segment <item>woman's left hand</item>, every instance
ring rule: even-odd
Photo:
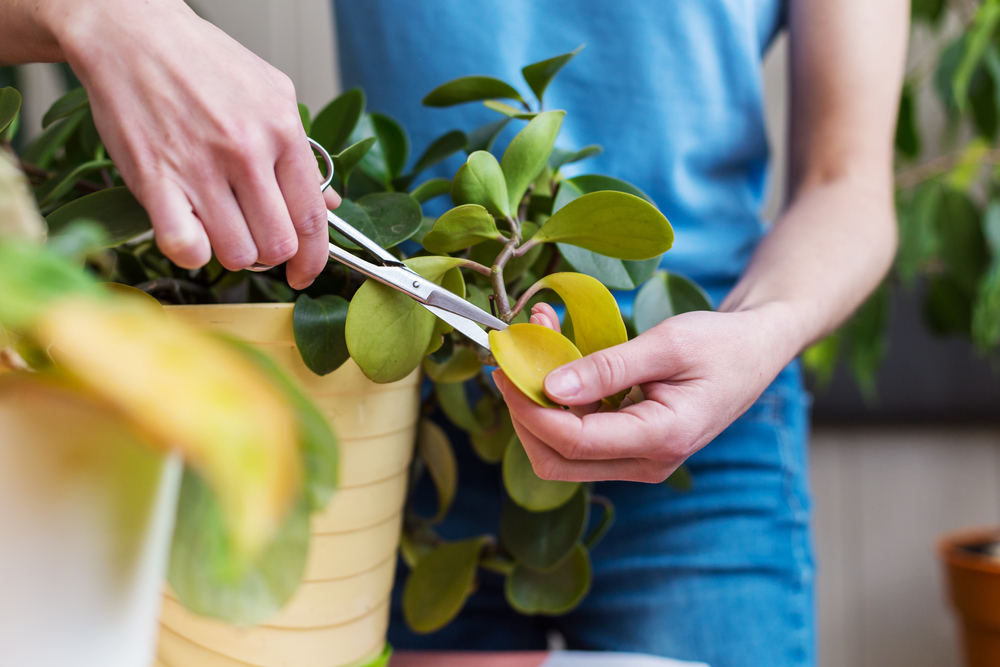
[[[541,407],[522,393],[500,370],[493,375],[511,411],[514,426],[539,478],[572,481],[627,480],[660,483],[695,452],[701,449],[751,406],[760,394],[799,350],[789,309],[781,304],[770,304],[749,310],[734,312],[692,312],[672,317],[629,342],[591,354],[551,372],[545,380],[545,391],[554,402],[574,408],[565,410]],[[633,404],[627,397],[618,410],[598,410],[602,398],[638,386],[644,397]],[[534,308],[531,322],[559,330],[558,319],[550,306],[542,304]]]

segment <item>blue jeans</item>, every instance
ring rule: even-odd
[[[810,498],[807,463],[808,395],[804,392],[798,362],[785,369],[751,408],[715,440],[687,461],[695,484],[689,492],[677,492],[664,485],[617,482],[597,483],[595,492],[611,498],[617,510],[616,524],[592,553],[594,576],[592,591],[577,609],[564,617],[524,617],[510,610],[504,598],[502,577],[482,572],[478,588],[457,619],[439,632],[426,636],[413,635],[403,623],[398,601],[407,567],[401,564],[394,596],[390,641],[396,648],[496,650],[544,650],[548,631],[555,629],[565,636],[569,649],[629,651],[706,662],[712,667],[801,667],[815,664],[815,638],[813,593],[814,571],[810,529]],[[497,531],[502,497],[498,467],[480,464],[456,430],[449,430],[460,461],[460,493],[441,532],[450,539]]]

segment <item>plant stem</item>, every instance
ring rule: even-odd
[[[503,270],[507,263],[513,256],[518,244],[519,235],[515,235],[505,246],[496,259],[490,271],[490,276],[496,303],[499,313],[499,318],[508,324],[513,317],[506,288]]]
[[[965,154],[964,150],[955,152],[933,158],[915,166],[897,172],[895,176],[896,185],[901,188],[907,189],[915,186],[928,179],[950,170],[960,163]],[[994,149],[984,155],[979,164],[1000,164],[1000,149]]]
[[[512,317],[515,317],[523,310],[530,298],[546,287],[540,281],[535,283],[524,292],[518,300],[512,311]]]
[[[460,265],[461,266],[477,272],[487,277],[491,277],[491,269],[472,260],[464,259]]]

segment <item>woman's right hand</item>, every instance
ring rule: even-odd
[[[257,262],[274,265],[288,261],[287,278],[293,288],[307,287],[326,265],[328,242],[326,210],[340,204],[337,194],[320,195],[316,163],[300,120],[292,81],[176,0],[41,0],[39,20],[45,23],[89,94],[96,125],[125,182],[150,214],[158,245],[165,255],[184,268],[204,266],[214,251],[221,264],[232,271],[246,268]]]

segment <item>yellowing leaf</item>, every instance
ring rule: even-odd
[[[155,309],[141,305],[70,297],[54,305],[39,323],[40,336],[59,365],[130,419],[165,449],[178,448],[193,467],[202,474],[215,491],[230,529],[235,551],[248,559],[257,553],[277,531],[297,493],[301,473],[297,445],[297,429],[290,406],[256,369],[224,342],[157,315]]]
[[[533,292],[543,288],[553,289],[563,300],[573,324],[574,341],[581,354],[585,356],[606,348],[626,342],[629,338],[615,298],[599,280],[583,274],[566,272],[552,274],[538,281],[532,288]]]
[[[552,370],[582,357],[579,350],[568,339],[557,332],[542,326],[533,324],[514,324],[501,331],[490,331],[489,338],[491,350],[501,369],[522,392],[541,406],[557,407],[544,392],[544,379]]]
[[[555,212],[530,241],[532,245],[543,242],[560,242],[584,248],[609,257],[631,260],[643,260],[658,256],[671,248],[674,236],[672,228],[666,218],[654,206],[642,199],[627,193],[612,191],[598,191],[576,198]]]

